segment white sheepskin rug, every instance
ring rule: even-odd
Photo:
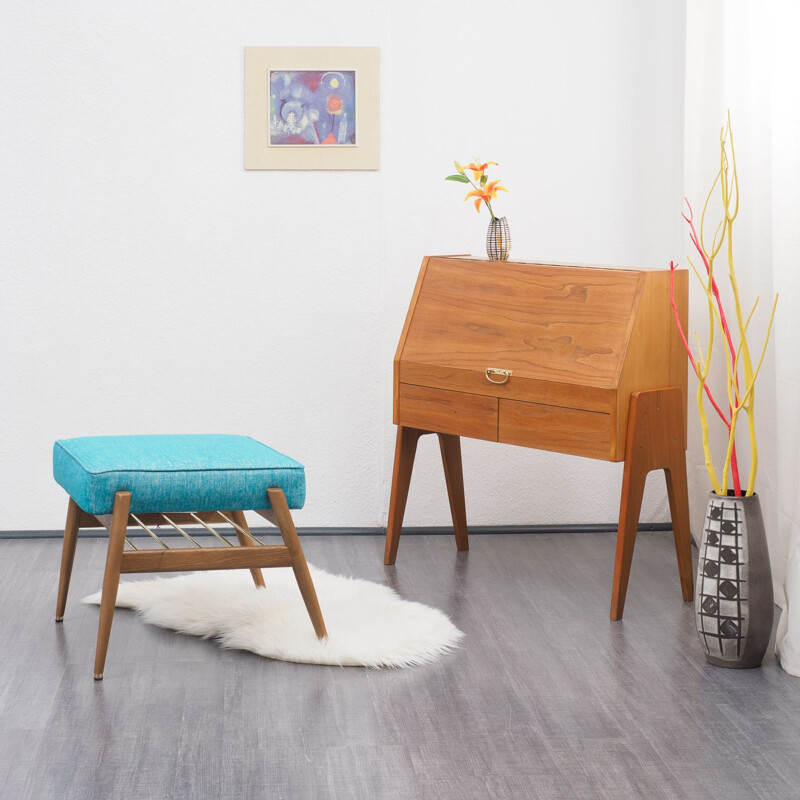
[[[408,667],[433,662],[457,646],[463,635],[442,611],[419,603],[404,600],[392,589],[375,583],[329,573],[309,565],[328,633],[328,640],[317,640],[291,568],[263,569],[266,589],[256,589],[248,570],[197,572],[181,576],[120,583],[116,606],[135,609],[149,623],[190,635],[217,639],[222,647],[248,650],[262,656],[281,660],[314,664],[374,667]],[[85,603],[100,604],[100,592],[84,598]]]

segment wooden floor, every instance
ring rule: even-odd
[[[91,680],[98,609],[76,602],[101,584],[105,542],[90,539],[79,542],[71,595],[63,625],[53,621],[60,541],[0,541],[0,797],[9,799],[232,798],[459,800],[507,798],[726,798],[798,798],[800,794],[800,681],[783,674],[770,651],[761,670],[725,671],[703,663],[690,605],[681,602],[673,547],[668,533],[639,535],[624,622],[608,621],[614,541],[611,534],[474,535],[470,553],[457,553],[449,536],[407,536],[401,542],[396,568],[382,566],[383,540],[378,537],[303,537],[306,554],[315,566],[391,584],[405,597],[443,608],[467,635],[462,650],[432,666],[394,671],[305,666],[268,660],[149,626],[127,611],[116,613],[104,682]]]

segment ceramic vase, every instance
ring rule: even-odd
[[[504,261],[508,259],[511,246],[511,237],[508,223],[505,217],[497,218],[493,217],[490,222],[486,242],[487,254],[490,260],[495,260]]]
[[[772,581],[768,549],[760,504],[757,494],[747,497],[723,496],[710,493],[700,547],[695,596],[695,614],[698,633],[708,663],[721,667],[743,669],[761,665],[771,636],[774,611]]]

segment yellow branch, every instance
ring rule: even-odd
[[[735,429],[738,416],[740,409],[735,407],[731,415],[731,425],[729,430],[728,445],[722,473],[722,485],[727,487],[728,473],[730,468],[733,449],[735,438]],[[721,492],[715,492],[718,494],[724,494]]]
[[[729,115],[727,126],[721,132],[720,163],[720,185],[724,215],[725,233],[722,240],[727,240],[727,251],[728,271],[733,294],[735,313],[738,326],[746,392],[739,400],[731,415],[731,423],[729,431],[729,444],[723,469],[723,481],[727,476],[729,470],[739,411],[743,406],[747,395],[752,396],[754,379],[737,281],[733,256],[733,222],[738,212],[738,176],[732,142]],[[757,460],[755,433],[752,415],[748,412],[751,448],[751,465]],[[732,187],[736,188],[736,209],[731,213]],[[726,150],[726,137],[731,141],[731,159],[729,163]],[[753,480],[753,470],[751,466],[750,480]],[[738,372],[738,356],[735,364]],[[729,178],[729,165],[732,171]]]
[[[746,408],[747,404],[752,402],[754,391],[755,382],[760,371],[771,331],[778,299],[779,295],[776,293],[765,339],[758,363],[751,382],[746,387],[746,391],[742,399],[741,408]]]
[[[733,132],[730,121],[730,112],[728,109],[727,118],[727,129],[730,140],[731,154],[731,161],[733,168],[733,177],[736,196],[736,203],[734,213],[728,217],[731,223],[738,216],[739,202],[739,195],[738,172],[736,164],[734,141]]]
[[[711,188],[708,194],[701,214],[700,227],[700,243],[704,253],[709,257],[708,252],[705,247],[704,239],[705,217],[708,206],[717,184],[721,177],[721,171],[718,171]],[[712,250],[713,254],[710,258],[711,261],[715,257],[719,250],[719,246],[715,249],[714,245],[716,242],[716,233],[720,230],[718,225],[712,244]]]
[[[714,315],[714,317],[724,339],[725,337],[725,330],[720,313],[715,303],[712,290],[707,286],[700,273],[692,261],[687,255],[687,260],[700,283],[706,295],[707,302]],[[730,354],[727,346],[722,349],[725,354],[727,373],[726,387],[729,404],[732,409],[735,405],[734,394],[738,400],[738,391],[735,385],[735,361],[732,365]]]
[[[740,355],[741,355],[742,342],[741,340],[737,348],[734,360],[733,368],[734,376],[738,371],[738,367]],[[746,334],[753,315],[758,304],[759,298],[757,298],[750,313],[746,321],[744,330]],[[737,387],[736,394],[736,405],[740,407],[743,406],[743,402]]]
[[[739,185],[733,134],[728,113],[726,124],[720,131],[719,167],[704,204],[700,220],[699,245],[708,267],[708,274],[704,278],[689,258],[690,264],[704,291],[709,309],[708,347],[704,355],[698,336],[695,332],[700,358],[697,362],[698,384],[697,401],[702,430],[705,462],[715,493],[722,495],[727,493],[728,480],[735,444],[736,428],[740,411],[747,414],[751,455],[751,467],[747,483],[747,496],[753,494],[758,462],[758,456],[754,414],[755,383],[762,365],[774,320],[778,296],[773,303],[768,327],[757,365],[754,370],[747,334],[758,303],[757,298],[746,320],[744,319],[733,255],[733,224],[739,212]],[[725,340],[726,386],[731,413],[726,454],[721,473],[722,481],[718,480],[711,455],[707,417],[703,401],[704,390],[710,370],[714,339],[714,327],[718,325]],[[729,279],[731,286],[739,341],[734,353],[730,335],[722,321],[722,312],[716,305],[714,293],[714,260],[725,244]],[[706,249],[704,237],[707,211],[718,184],[722,203],[722,219],[717,226],[712,239],[710,251]],[[740,363],[743,371],[742,388],[738,386]]]
[[[714,492],[719,495],[723,494],[714,468],[709,441],[709,437],[708,422],[703,402],[703,397],[705,380],[702,376],[698,381],[697,402],[702,431],[702,438],[706,469],[709,475]]]
[[[751,496],[754,492],[755,481],[758,464],[758,453],[755,432],[755,427],[753,409],[753,400],[751,399],[749,408],[747,411],[748,417],[751,451],[751,469],[747,487],[746,496]],[[769,339],[775,315],[778,298],[778,294],[776,294],[774,299],[765,340],[753,378],[752,392],[762,364]]]

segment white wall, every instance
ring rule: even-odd
[[[800,109],[796,87],[800,57],[793,42],[800,18],[798,6],[785,0],[712,0],[688,5],[685,175],[687,194],[702,203],[718,168],[720,127],[730,109],[735,138],[740,194],[739,214],[734,224],[734,256],[742,303],[748,312],[757,296],[760,300],[747,334],[754,360],[761,352],[775,291],[780,294],[771,340],[757,381],[754,401],[759,460],[755,489],[760,497],[770,549],[776,603],[785,605],[783,586],[788,543],[798,532],[800,506],[796,466],[800,449],[798,418],[800,395],[797,321],[800,308],[800,234],[800,191],[797,186]],[[698,424],[690,427],[689,474],[697,476],[690,497],[695,533],[700,529],[709,490]],[[746,419],[739,418],[737,446],[743,483],[749,473],[750,449]],[[719,473],[728,435],[716,416],[710,416],[712,450]],[[696,291],[692,327],[706,334],[707,320],[702,292]],[[726,260],[722,258],[717,279],[726,308],[732,309]],[[717,397],[725,397],[725,366],[719,346],[715,370]],[[719,219],[719,203],[710,218]],[[690,404],[690,418],[697,415]]]
[[[427,2],[260,3],[254,2],[32,2],[6,0],[0,9],[0,286],[1,297],[0,529],[56,528],[63,523],[65,497],[51,479],[50,450],[55,438],[94,434],[209,431],[250,433],[306,463],[310,492],[300,525],[369,526],[385,524],[394,436],[391,420],[391,360],[421,259],[425,253],[482,252],[487,218],[461,202],[461,187],[443,181],[454,159],[492,158],[511,192],[497,203],[511,223],[515,257],[659,267],[682,255],[683,3],[627,0],[513,3]],[[244,172],[242,161],[244,45],[379,45],[382,49],[382,169],[377,172]],[[468,515],[474,524],[616,521],[621,466],[467,440],[464,446]],[[443,478],[433,442],[422,440],[406,518],[408,524],[446,524],[448,517]],[[669,518],[660,477],[647,493],[644,520]]]
[[[746,316],[757,296],[760,304],[748,329],[748,342],[754,361],[760,355],[773,301],[772,206],[772,166],[770,146],[773,117],[772,93],[775,77],[771,65],[770,27],[774,12],[763,4],[746,0],[711,0],[705,3],[691,3],[688,10],[685,152],[685,190],[694,205],[697,220],[720,164],[720,131],[730,110],[735,145],[740,196],[739,213],[734,224],[734,253],[737,282]],[[776,442],[775,343],[767,351],[756,387],[754,403],[759,457],[756,486],[770,537],[776,532]],[[689,492],[693,529],[698,540],[711,486],[705,464],[696,403],[690,403],[689,475],[695,477]],[[708,328],[706,300],[700,286],[693,278],[690,328],[697,331],[705,344]],[[710,441],[715,468],[719,477],[727,445],[727,429],[709,408]],[[746,418],[742,415],[737,426],[737,454],[742,484],[746,485],[751,463]],[[724,352],[717,339],[710,383],[716,398],[726,398]],[[734,308],[725,257],[716,265],[718,286],[730,319]],[[706,236],[709,240],[722,214],[718,191],[709,206]],[[734,343],[739,341],[734,327]]]

